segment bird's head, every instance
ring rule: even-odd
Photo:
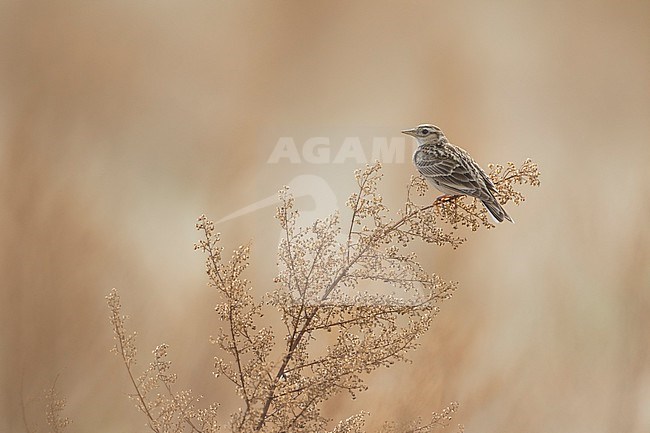
[[[433,144],[447,140],[444,134],[441,129],[434,125],[430,124],[423,124],[411,129],[403,130],[402,133],[412,136],[417,139],[419,144]]]

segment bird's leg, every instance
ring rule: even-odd
[[[435,205],[439,205],[443,203],[452,201],[461,196],[462,195],[451,195],[445,194],[436,198],[433,204]]]

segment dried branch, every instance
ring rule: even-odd
[[[415,241],[456,248],[467,240],[457,234],[462,226],[474,231],[481,227],[491,228],[485,209],[474,199],[463,197],[420,203],[429,189],[423,178],[413,176],[407,186],[404,206],[393,214],[384,204],[378,188],[382,177],[381,165],[377,163],[355,172],[358,189],[347,201],[351,216],[343,224],[338,213],[301,228],[291,192],[286,186],[279,192],[280,204],[275,215],[283,233],[278,252],[278,271],[275,289],[259,301],[253,296],[250,282],[243,276],[250,259],[250,245],[239,246],[228,261],[223,260],[219,234],[205,215],[198,218],[197,229],[204,235],[194,248],[206,254],[206,271],[210,286],[216,289],[218,300],[215,310],[223,325],[211,342],[221,351],[214,359],[214,376],[225,376],[242,400],[242,408],[231,416],[230,427],[233,432],[325,432],[330,421],[321,414],[322,403],[342,391],[353,396],[366,389],[365,376],[375,370],[407,359],[407,354],[416,348],[439,310],[439,304],[452,297],[457,285],[425,270],[410,245]],[[213,431],[217,429],[215,404],[205,411],[197,410],[190,392],[173,392],[176,375],[171,373],[166,344],[154,350],[154,361],[138,378],[132,373],[136,355],[135,334],[126,333],[117,291],[113,291],[108,297],[116,343],[115,350],[122,358],[135,391],[133,398],[153,431]],[[518,168],[513,164],[489,166],[501,204],[523,202],[525,196],[515,187],[525,184],[539,186],[539,173],[535,164],[528,159]],[[458,405],[453,403],[439,414],[435,412],[428,422],[415,421],[405,426],[387,424],[384,431],[430,432],[436,427],[447,426]],[[264,325],[262,310],[278,311],[286,329],[282,340]],[[366,414],[362,412],[338,423],[332,432],[362,432]],[[159,388],[166,391],[153,396],[152,391]]]
[[[117,342],[112,351],[121,357],[135,393],[128,396],[136,402],[136,407],[145,415],[149,429],[157,433],[189,431],[199,433],[215,433],[219,428],[216,411],[218,405],[212,405],[204,409],[199,409],[194,406],[200,399],[193,396],[190,390],[174,391],[173,386],[177,379],[176,374],[171,373],[171,362],[166,360],[168,353],[168,345],[162,343],[153,350],[154,359],[142,373],[136,376],[135,370],[137,349],[135,343],[135,333],[127,333],[125,326],[127,316],[121,314],[121,302],[117,290],[113,289],[106,298],[110,311],[110,321],[113,328],[114,338]],[[156,392],[162,388],[164,393]]]

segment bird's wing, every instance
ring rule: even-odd
[[[479,166],[479,171],[486,185],[492,192],[497,192],[496,187],[493,182],[484,170],[480,169],[480,167]]]
[[[481,170],[477,167],[472,167],[472,161],[467,161],[463,159],[439,158],[435,155],[427,152],[420,152],[414,159],[415,164],[419,172],[424,176],[432,180],[457,193],[481,198],[485,194],[486,187],[480,174]]]

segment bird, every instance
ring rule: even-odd
[[[418,146],[413,155],[413,162],[419,173],[433,186],[444,194],[436,200],[455,196],[464,195],[476,198],[481,201],[492,218],[499,223],[507,220],[514,224],[513,219],[508,215],[494,195],[497,191],[495,185],[486,173],[472,158],[465,150],[455,145],[451,144],[441,129],[433,124],[422,124],[414,128],[403,130],[402,133],[413,137],[418,141]]]

